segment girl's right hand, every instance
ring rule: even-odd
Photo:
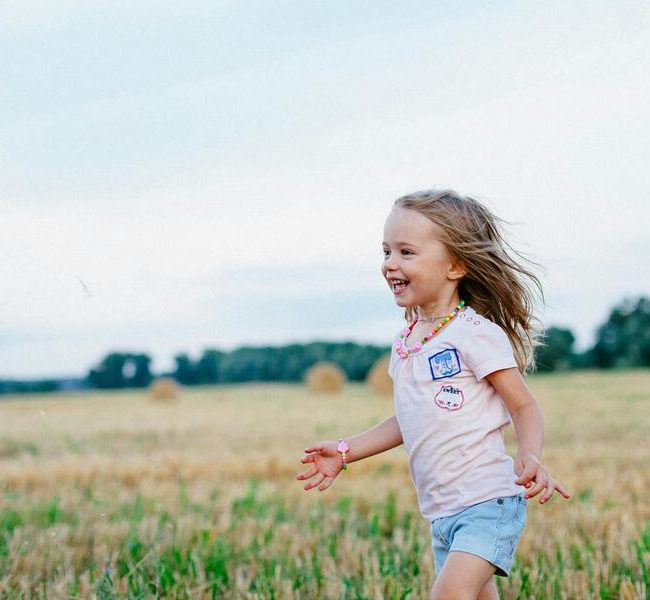
[[[343,462],[341,454],[337,450],[337,442],[331,441],[319,443],[305,449],[306,455],[300,460],[304,464],[311,463],[310,468],[296,476],[296,480],[305,480],[314,477],[313,481],[309,482],[304,486],[304,490],[308,490],[318,486],[318,491],[323,491],[329,488],[342,469]]]

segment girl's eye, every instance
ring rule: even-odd
[[[382,251],[384,256],[388,256],[390,253],[391,252],[387,249],[385,247]]]
[[[407,249],[403,249],[402,252],[403,255],[408,255],[413,254],[413,252]]]

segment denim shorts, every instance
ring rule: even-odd
[[[522,494],[494,498],[471,506],[453,515],[441,517],[431,521],[432,544],[435,560],[436,575],[438,575],[450,551],[461,551],[476,555],[493,564],[496,568],[496,575],[507,577],[513,564],[515,551],[527,519],[527,499]]]

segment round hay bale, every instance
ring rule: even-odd
[[[169,377],[161,377],[152,381],[149,387],[149,396],[152,400],[169,402],[177,400],[180,394],[180,387],[174,379]]]
[[[390,361],[390,355],[386,355],[377,360],[368,373],[366,381],[369,386],[377,395],[388,396],[392,396],[393,392],[393,383],[392,379],[388,373],[388,368]]]
[[[345,374],[339,366],[330,362],[320,362],[311,367],[306,373],[305,378],[309,391],[313,393],[330,393],[332,394],[341,392],[344,386],[346,379]]]

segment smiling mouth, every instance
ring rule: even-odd
[[[403,293],[409,283],[407,280],[395,279],[390,279],[390,283],[393,293],[397,295]]]

